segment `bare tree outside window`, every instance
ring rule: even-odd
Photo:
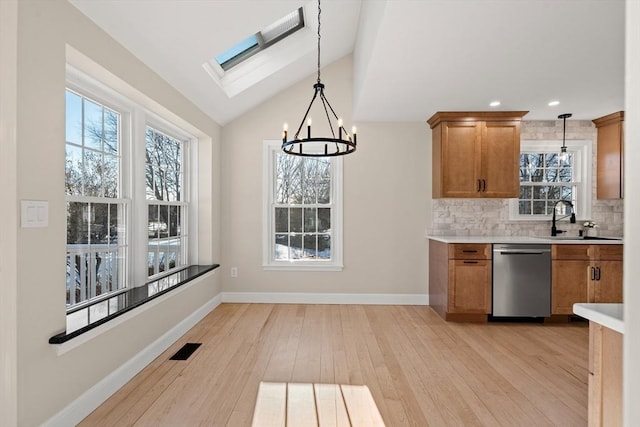
[[[150,277],[185,265],[186,259],[184,252],[186,248],[186,236],[184,224],[187,206],[183,198],[183,141],[147,126],[146,133],[146,148],[145,152],[146,162],[146,197],[148,201],[148,273]]]
[[[274,158],[275,164],[274,212],[275,228],[274,248],[276,260],[298,260],[331,259],[331,240],[332,236],[331,223],[331,161],[327,158],[309,158],[293,156],[282,153],[277,153]]]

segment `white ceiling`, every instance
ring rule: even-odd
[[[560,113],[573,113],[572,119],[589,120],[624,108],[624,0],[322,0],[322,66],[354,52],[354,121],[424,121],[437,111],[490,111],[489,101],[501,100],[498,110],[528,110],[527,120],[556,119]],[[310,48],[301,49],[294,44],[288,62],[284,66],[233,97],[229,97],[204,69],[203,64],[235,43],[263,28],[300,6],[306,6],[305,18],[310,26],[307,36],[315,35],[318,3],[294,0],[68,0],[220,124],[225,124],[294,83],[316,73],[315,39]],[[560,105],[551,108],[546,104],[552,100],[560,100]],[[271,47],[260,54],[268,57]]]

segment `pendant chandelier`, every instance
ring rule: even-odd
[[[570,113],[564,113],[566,114],[561,114],[557,117],[560,119],[563,119],[563,141],[559,158],[560,161],[565,162],[569,159],[568,158],[567,148],[565,144],[566,130],[566,119],[571,117],[573,115]]]
[[[347,133],[342,121],[338,116],[324,94],[325,85],[321,83],[320,72],[320,26],[321,6],[318,0],[317,63],[317,82],[313,85],[314,94],[292,140],[288,140],[288,125],[284,123],[282,149],[285,153],[293,155],[311,157],[325,157],[346,155],[356,151],[356,128],[352,127],[352,134]],[[331,136],[323,137],[312,137],[311,130],[312,119],[308,117],[313,104],[319,97],[329,125]],[[306,121],[306,138],[300,134]],[[338,132],[337,138],[334,128],[334,122]]]

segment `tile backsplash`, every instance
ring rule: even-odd
[[[432,199],[432,225],[430,233],[436,235],[472,235],[477,236],[488,235],[521,236],[549,235],[551,226],[551,221],[509,221],[509,199]],[[623,236],[623,200],[597,200],[595,180],[596,168],[597,130],[591,121],[567,121],[566,140],[591,140],[593,144],[593,174],[591,219],[599,225],[597,232],[602,236]],[[562,141],[563,127],[562,121],[523,121],[521,125],[521,140],[555,140]],[[558,223],[558,228],[565,230],[571,235],[577,235],[582,225],[580,221],[576,224],[570,224],[566,218]]]

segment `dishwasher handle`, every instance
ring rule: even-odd
[[[502,255],[541,255],[551,252],[547,249],[494,249],[494,251]]]

